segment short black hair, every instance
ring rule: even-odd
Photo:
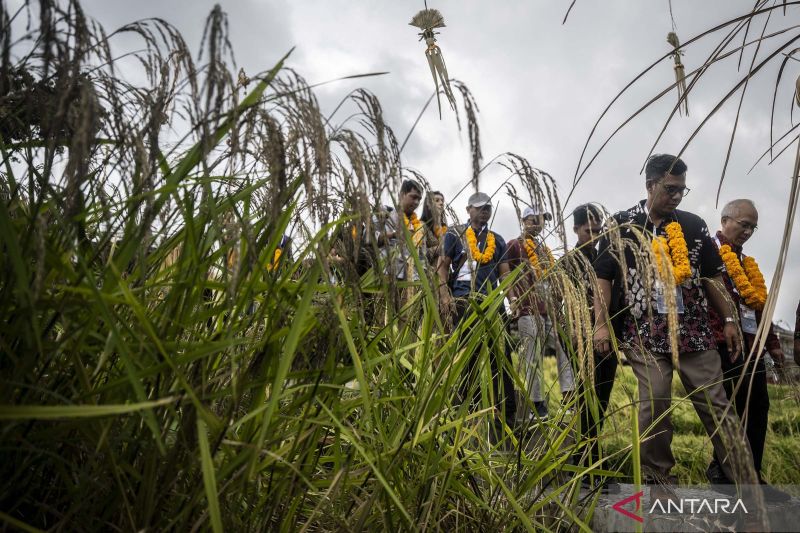
[[[421,185],[417,182],[413,180],[408,179],[403,181],[402,186],[401,184],[400,194],[405,194],[409,193],[412,189],[415,190],[421,194],[423,194],[423,189]]]
[[[583,204],[577,207],[576,207],[573,213],[574,226],[580,226],[588,224],[590,215],[598,223],[602,224],[603,218],[601,211],[598,207],[592,204]]]
[[[667,154],[655,154],[648,159],[645,169],[645,176],[647,184],[663,177],[667,171],[672,175],[679,176],[685,173],[688,168],[685,162],[673,155]]]

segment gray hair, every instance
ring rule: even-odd
[[[736,213],[737,213],[739,208],[744,205],[748,205],[753,208],[753,210],[757,212],[756,206],[752,200],[748,199],[736,199],[727,203],[723,208],[721,214],[721,218],[733,218]]]

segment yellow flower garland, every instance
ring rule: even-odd
[[[488,233],[484,252],[481,252],[477,244],[477,238],[472,227],[468,226],[465,233],[467,242],[473,259],[481,264],[486,264],[493,258],[496,248],[496,244],[494,235],[490,230]]]
[[[440,238],[444,236],[448,230],[448,226],[444,225],[443,225],[436,229],[435,232],[436,236]]]
[[[542,277],[546,273],[546,269],[542,269],[536,249],[535,243],[532,239],[526,238],[524,244],[527,255],[536,275],[537,279]],[[548,257],[550,267],[555,261],[550,249],[543,242],[542,246]]]
[[[276,248],[274,254],[273,259],[271,263],[267,265],[267,270],[269,271],[273,271],[277,269],[278,267],[279,261],[282,254],[282,249],[280,248]]]
[[[767,290],[764,278],[755,260],[751,257],[745,257],[742,264],[729,245],[725,244],[719,248],[719,253],[725,265],[728,274],[740,295],[744,300],[747,306],[759,311],[763,309],[767,298]]]
[[[405,227],[408,227],[409,223],[411,224],[413,229],[412,238],[415,246],[419,247],[422,241],[423,235],[422,228],[422,224],[415,213],[412,213],[411,217],[404,215],[404,221]]]
[[[666,280],[668,273],[664,273],[664,268],[668,268],[664,261],[668,255],[671,259],[673,276],[676,285],[679,285],[691,277],[691,269],[688,254],[688,249],[682,229],[678,222],[671,222],[665,228],[668,237],[657,236],[653,241],[652,245],[653,251],[657,259],[656,263],[661,279]]]

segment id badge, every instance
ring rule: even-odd
[[[668,307],[665,296],[665,287],[661,281],[657,281],[654,287],[656,299],[656,306],[659,314],[668,314]],[[675,302],[677,314],[684,314],[684,305],[681,288],[679,285],[675,287]]]
[[[749,334],[756,334],[758,328],[755,310],[743,304],[740,304],[741,327],[743,332]]]

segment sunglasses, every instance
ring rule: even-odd
[[[691,189],[687,187],[683,186],[684,187],[669,185],[665,185],[661,184],[665,192],[670,196],[675,196],[679,194],[682,198],[688,195]]]

